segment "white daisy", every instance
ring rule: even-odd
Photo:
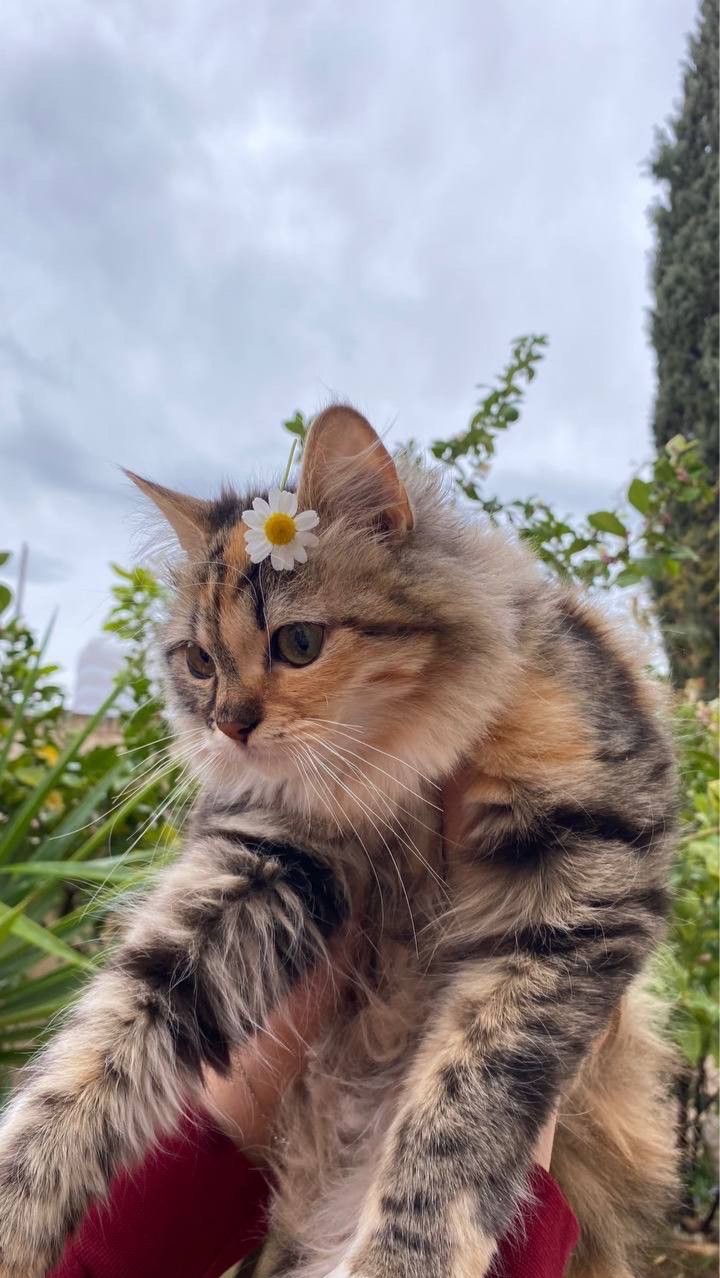
[[[269,556],[273,567],[277,570],[292,570],[295,562],[304,563],[307,559],[307,547],[317,544],[317,537],[310,530],[318,524],[319,518],[315,511],[309,510],[297,514],[297,495],[274,487],[268,494],[268,500],[258,497],[253,500],[253,509],[244,511],[241,519],[249,529],[245,534],[245,543],[252,563],[258,563]]]

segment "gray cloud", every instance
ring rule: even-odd
[[[57,557],[34,550],[32,554],[28,556],[26,568],[26,580],[30,582],[45,585],[55,584],[68,580],[73,571],[74,565],[70,562]],[[3,568],[3,573],[7,578],[16,582],[19,574],[21,558],[18,554],[11,558]]]
[[[550,332],[552,345],[521,422],[502,447],[493,486],[504,493],[547,493],[566,511],[610,501],[627,469],[648,455],[652,370],[645,334],[648,181],[642,169],[655,126],[670,110],[695,0],[653,0],[477,6],[472,0],[359,6],[255,0],[234,7],[218,0],[114,0],[93,9],[80,0],[49,8],[42,0],[8,0],[0,56],[0,398],[5,538],[75,565],[59,600],[56,582],[28,590],[28,607],[37,618],[60,601],[57,650],[67,662],[98,622],[107,588],[106,559],[128,559],[134,498],[115,467],[120,462],[176,486],[207,493],[225,476],[282,465],[287,446],[277,424],[298,406],[311,411],[335,392],[352,399],[397,439],[457,431],[473,408],[475,384],[502,366],[511,337],[530,330]]]

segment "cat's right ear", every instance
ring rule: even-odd
[[[182,548],[190,555],[195,556],[204,552],[209,538],[209,521],[210,503],[202,500],[173,491],[146,479],[129,470],[124,470],[125,475],[153,502],[172,528]]]
[[[346,512],[353,509],[359,520],[365,516],[391,535],[403,535],[413,528],[414,518],[409,499],[393,459],[371,425],[359,412],[347,405],[334,405],[322,412],[313,422],[307,437],[299,488],[299,501],[302,508],[338,510]]]

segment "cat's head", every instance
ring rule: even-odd
[[[215,502],[184,496],[132,476],[170,523],[185,553],[176,570],[173,609],[164,638],[169,703],[178,732],[180,749],[203,777],[224,788],[283,783],[317,807],[326,791],[347,788],[362,797],[363,776],[387,793],[397,783],[418,786],[417,773],[437,779],[451,768],[480,731],[502,693],[517,623],[508,545],[469,523],[451,506],[436,478],[413,462],[397,465],[366,420],[350,408],[332,407],[317,417],[308,436],[297,492],[297,511],[317,512],[313,544],[299,551],[300,560],[290,571],[250,561],[243,513],[262,492],[242,497],[226,490]]]

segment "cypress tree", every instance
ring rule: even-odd
[[[718,476],[718,276],[719,244],[718,194],[718,0],[701,0],[697,31],[690,38],[684,76],[682,102],[665,130],[659,131],[651,164],[652,174],[665,188],[652,213],[656,238],[652,275],[655,303],[651,316],[651,337],[657,360],[657,386],[653,427],[658,452],[677,433],[696,441],[716,485]],[[682,573],[671,582],[657,583],[657,599],[674,681],[681,685],[688,679],[703,678],[705,696],[715,696],[718,682],[718,536],[717,506],[677,505],[670,513],[679,538],[699,559],[684,561]]]

